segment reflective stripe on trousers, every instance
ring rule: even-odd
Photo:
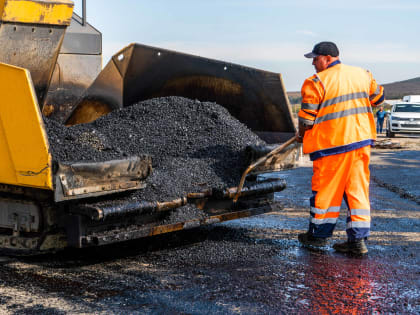
[[[368,237],[370,230],[369,175],[370,146],[366,146],[349,152],[322,157],[314,161],[313,168],[312,186],[313,194],[311,199],[310,222],[310,226],[309,230],[317,237],[330,237],[332,234],[338,219],[341,204],[344,196],[348,208],[347,217],[347,226],[346,230],[349,239]]]

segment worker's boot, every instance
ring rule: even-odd
[[[362,238],[363,239],[349,240],[347,242],[339,243],[334,244],[333,247],[337,252],[345,253],[349,253],[358,255],[362,255],[367,253],[368,251],[364,239]]]
[[[325,238],[314,237],[313,235],[308,232],[304,233],[302,233],[298,235],[298,239],[301,244],[305,246],[316,247],[322,247],[326,245],[327,245],[327,239]]]

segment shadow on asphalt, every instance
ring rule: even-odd
[[[224,226],[217,226],[213,227],[202,227],[165,234],[158,235],[119,243],[95,247],[80,249],[68,248],[58,252],[29,256],[16,257],[16,259],[29,263],[42,263],[49,262],[51,267],[58,268],[86,266],[124,258],[128,258],[160,251],[192,246],[195,244],[204,242],[205,240],[214,241],[232,241],[244,243],[254,243],[253,239],[249,237],[245,229],[232,228]],[[269,244],[273,241],[267,241]]]

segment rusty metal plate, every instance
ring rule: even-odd
[[[222,214],[213,215],[204,219],[197,219],[173,224],[154,226],[140,227],[130,230],[125,230],[120,232],[114,231],[108,233],[86,236],[81,237],[80,247],[85,247],[102,245],[134,239],[179,231],[216,223],[257,215],[272,211],[272,205],[266,205],[264,206],[240,211],[226,212]]]
[[[132,157],[120,160],[114,160],[103,162],[78,163],[68,164],[58,163],[59,167],[55,175],[56,180],[55,197],[56,202],[67,200],[85,198],[129,190],[144,188],[145,186],[144,180],[151,174],[152,168],[151,156],[144,156],[142,157]]]
[[[28,69],[30,72],[40,106],[42,107],[44,101],[48,90],[49,85],[59,52],[61,44],[65,31],[65,26],[43,25],[28,25],[16,23],[2,23],[0,26],[0,44],[2,48],[0,51],[0,62]]]

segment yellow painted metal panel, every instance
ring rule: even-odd
[[[33,187],[48,189],[53,189],[52,180],[51,159],[47,137],[29,71],[25,69],[1,63],[0,64],[0,183]]]
[[[2,21],[13,22],[36,24],[61,25],[70,25],[74,5],[73,1],[67,0],[0,0],[0,14]]]

